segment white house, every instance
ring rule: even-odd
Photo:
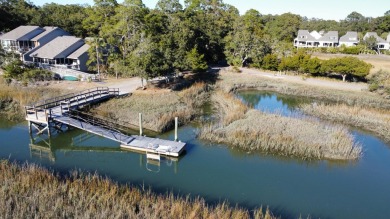
[[[390,43],[387,41],[378,36],[376,32],[367,32],[363,38],[363,40],[365,40],[371,37],[374,37],[376,39],[377,47],[378,50],[389,50],[390,46]]]
[[[344,45],[348,47],[352,46],[356,46],[359,43],[358,34],[357,32],[351,32],[347,32],[347,33],[341,37],[340,38],[339,42],[339,46]]]
[[[316,31],[309,32],[308,30],[300,30],[299,29],[297,38],[294,39],[294,46],[298,48],[299,47],[303,47],[307,48],[312,47],[335,47],[339,45],[338,32],[336,31],[330,31],[326,33],[325,34],[322,30],[321,33],[320,33]]]
[[[316,47],[319,45],[316,38],[310,34],[308,30],[299,30],[298,33],[298,35],[296,39],[294,39],[294,46],[297,47]]]
[[[330,31],[326,33],[322,36],[322,37],[318,39],[319,45],[319,47],[337,47],[339,43],[338,32],[336,31]]]

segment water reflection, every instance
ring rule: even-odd
[[[85,153],[103,153],[107,154],[120,153],[135,153],[139,154],[139,166],[148,171],[156,173],[160,172],[161,166],[164,165],[173,169],[174,173],[177,173],[178,163],[181,157],[177,158],[173,157],[163,157],[159,160],[155,160],[146,158],[146,154],[135,151],[120,148],[119,145],[113,145],[101,143],[99,145],[100,140],[105,140],[98,136],[78,130],[74,130],[67,133],[58,133],[53,137],[49,137],[45,135],[35,135],[30,134],[30,144],[29,142],[30,155],[32,159],[46,160],[53,164],[62,160],[58,160],[57,153],[65,154],[71,152],[81,153],[87,156]]]

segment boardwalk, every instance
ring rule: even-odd
[[[87,90],[82,92],[58,97],[37,103],[32,106],[26,106],[26,119],[29,123],[29,129],[31,134],[33,126],[38,130],[37,134],[41,134],[47,131],[50,138],[52,128],[59,130],[65,125],[73,127],[119,142],[122,148],[148,153],[168,156],[177,157],[183,152],[186,144],[182,142],[179,142],[147,137],[146,136],[128,135],[123,133],[116,128],[114,123],[104,120],[104,119],[91,116],[81,116],[75,113],[78,109],[88,105],[100,102],[107,99],[115,97],[119,95],[119,90],[111,88],[98,88]]]

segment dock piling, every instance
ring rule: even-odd
[[[139,113],[139,122],[140,136],[144,135],[143,134],[142,119],[142,113]]]
[[[178,141],[178,117],[175,117],[175,141]]]

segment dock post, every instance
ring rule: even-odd
[[[48,136],[50,139],[51,135],[50,124],[49,120],[47,123]]]
[[[143,131],[142,128],[143,130],[142,125],[142,113],[139,113],[139,121],[140,135],[141,136],[143,135]]]
[[[30,135],[32,132],[31,121],[28,121],[28,126]]]
[[[175,117],[175,141],[178,141],[178,117]]]

